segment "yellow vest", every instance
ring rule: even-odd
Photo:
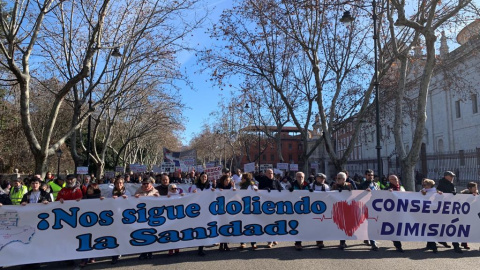
[[[10,192],[10,198],[12,202],[13,205],[18,205],[20,204],[23,197],[28,191],[27,187],[23,185],[22,184],[16,193],[14,187],[11,187]]]
[[[52,194],[53,194],[54,200],[55,201],[57,197],[58,192],[64,187],[65,187],[66,183],[65,181],[62,186],[60,186],[53,181],[51,181],[47,184],[50,186]]]

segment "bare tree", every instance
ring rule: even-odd
[[[397,51],[401,65],[399,70],[400,76],[397,94],[395,98],[396,102],[395,109],[395,120],[394,129],[396,150],[401,161],[402,170],[404,178],[404,183],[407,190],[415,190],[414,173],[414,168],[418,160],[425,129],[427,100],[432,76],[436,63],[435,43],[437,39],[436,34],[437,29],[446,23],[457,14],[471,2],[471,0],[445,1],[418,1],[416,14],[407,16],[406,1],[393,0],[391,3],[395,10],[397,18],[395,25],[403,25],[413,30],[417,34],[414,36],[422,36],[425,43],[426,58],[424,63],[416,92],[416,96],[414,100],[416,116],[412,141],[412,144],[409,151],[406,150],[403,144],[402,130],[404,105],[403,101],[405,97],[407,78],[407,58],[405,53],[401,51]],[[390,21],[394,21],[391,16]]]

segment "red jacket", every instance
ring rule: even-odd
[[[61,200],[59,199],[68,200],[74,200],[81,199],[83,198],[83,194],[82,190],[78,187],[70,188],[64,187],[58,192],[56,200],[57,201]]]

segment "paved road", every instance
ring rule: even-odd
[[[443,269],[455,270],[470,269],[478,269],[480,253],[479,249],[480,243],[469,244],[473,248],[461,254],[454,253],[452,249],[440,247],[437,254],[424,250],[425,242],[415,242],[403,243],[406,253],[397,253],[390,241],[381,241],[379,252],[370,251],[368,247],[360,241],[347,241],[348,247],[345,251],[338,250],[338,241],[327,241],[325,250],[316,249],[315,242],[304,242],[304,250],[296,251],[293,247],[293,243],[285,242],[271,249],[265,247],[266,243],[260,243],[256,252],[249,249],[241,250],[237,249],[238,244],[231,244],[232,250],[228,252],[224,251],[220,252],[216,247],[206,247],[206,257],[198,257],[195,248],[183,249],[179,255],[169,256],[164,252],[154,253],[153,259],[145,261],[139,261],[136,255],[122,257],[116,265],[110,265],[110,258],[98,258],[96,263],[87,265],[84,269],[114,269],[125,270],[129,269],[138,270],[163,269],[225,270],[244,269],[272,269],[279,270],[286,269],[290,270],[319,269],[337,270],[364,269],[372,270],[379,269],[383,270],[404,269],[438,270]],[[76,269],[63,262],[43,264],[39,269]],[[9,270],[18,270],[22,267],[8,267]]]

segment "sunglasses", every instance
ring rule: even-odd
[[[177,190],[177,188],[171,188],[171,190]]]

